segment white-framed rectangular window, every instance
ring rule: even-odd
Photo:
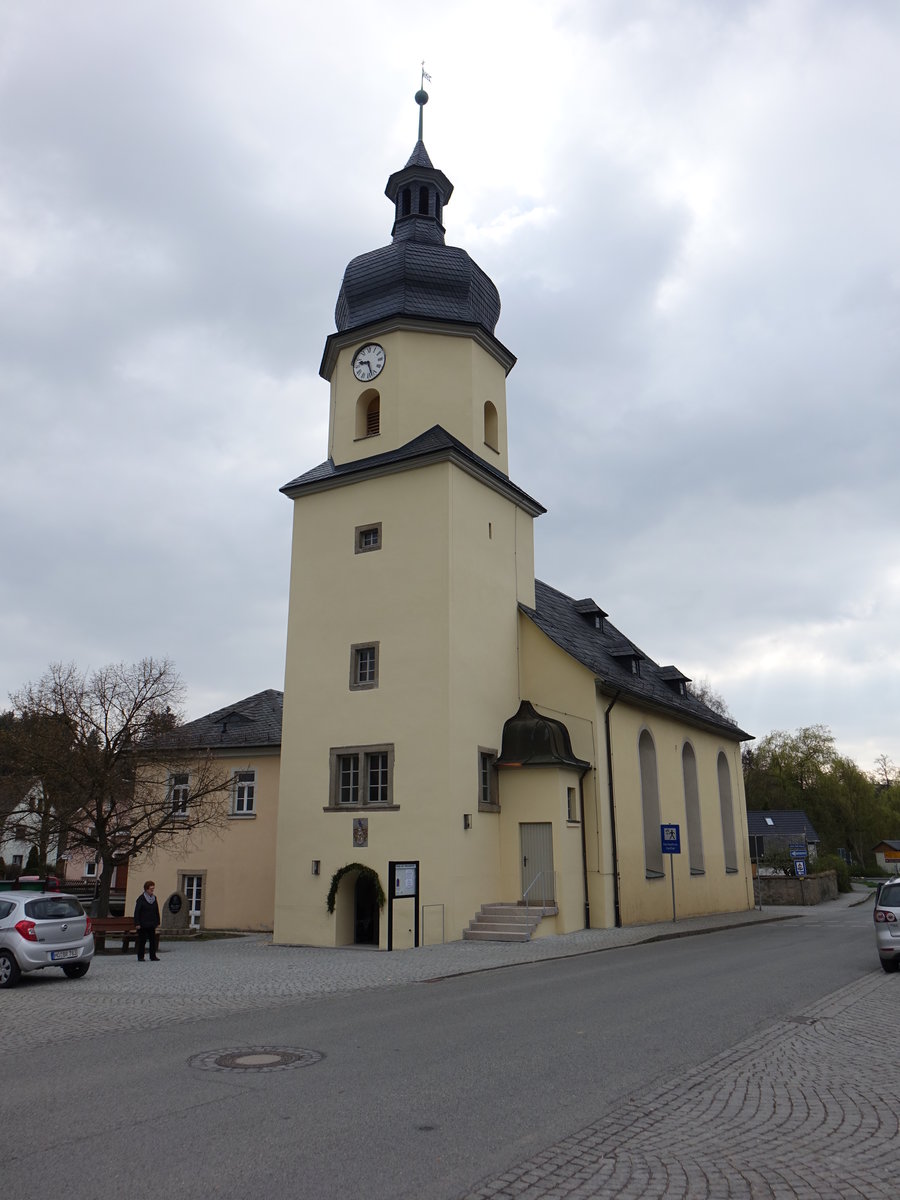
[[[373,746],[332,748],[330,752],[330,787],[329,808],[342,809],[368,807],[393,807],[393,771],[394,747],[390,744]]]
[[[243,770],[234,772],[233,781],[233,790],[232,813],[236,816],[246,816],[255,815],[255,800],[256,774],[255,770]]]
[[[571,823],[579,822],[577,795],[575,787],[567,787],[566,791],[567,801],[567,821]]]
[[[378,687],[379,667],[379,643],[355,644],[351,646],[350,683],[350,690],[361,690],[372,689]]]
[[[97,877],[97,862],[87,862],[85,865],[85,876],[89,878]]]
[[[479,746],[478,755],[478,807],[480,811],[497,811],[499,807],[499,783],[497,771],[494,765],[497,758],[497,750]]]
[[[365,553],[380,550],[382,545],[382,526],[380,521],[369,525],[355,527],[355,553]]]
[[[172,818],[182,819],[188,817],[189,797],[189,773],[177,773],[171,775],[169,781],[169,788]]]

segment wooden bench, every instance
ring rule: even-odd
[[[131,943],[136,941],[137,931],[133,918],[123,917],[90,917],[96,951],[105,951],[106,938],[109,936],[122,938],[122,953],[126,953]]]

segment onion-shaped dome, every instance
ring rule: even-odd
[[[560,721],[539,714],[530,702],[522,701],[516,714],[504,723],[501,753],[496,763],[497,767],[556,766],[568,766],[583,770],[590,766],[588,762],[577,759],[573,752],[567,727]]]
[[[396,315],[480,325],[492,336],[500,314],[500,297],[495,285],[462,248],[446,246],[441,221],[444,206],[449,200],[454,187],[442,172],[434,168],[420,138],[404,168],[390,176],[385,192],[396,208],[391,244],[354,258],[346,269],[334,313],[339,333]]]

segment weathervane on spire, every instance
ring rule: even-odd
[[[422,60],[421,67],[421,76],[420,87],[415,96],[415,100],[419,107],[418,141],[423,142],[423,114],[424,106],[429,100],[428,94],[424,89],[424,81],[431,82],[431,77],[424,69],[424,60]]]

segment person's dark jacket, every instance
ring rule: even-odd
[[[158,899],[154,896],[152,903],[148,902],[143,892],[139,896],[135,905],[134,916],[135,925],[141,928],[147,928],[154,929],[160,925],[160,913]]]

